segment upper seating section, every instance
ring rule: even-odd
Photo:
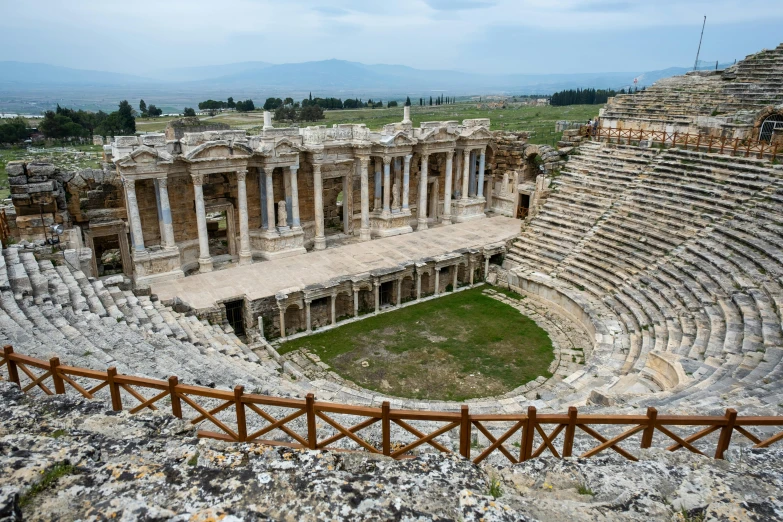
[[[676,124],[688,124],[694,122],[697,116],[720,116],[744,110],[754,111],[764,107],[783,103],[783,91],[780,86],[783,82],[783,43],[775,49],[762,51],[752,55],[723,71],[699,71],[660,80],[650,87],[635,94],[619,95],[610,100],[601,115],[606,118],[633,121],[643,121]]]

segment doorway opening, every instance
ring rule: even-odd
[[[209,241],[209,248],[210,256],[215,257],[229,254],[227,226],[227,213],[224,209],[220,211],[210,212],[207,216],[207,229]]]
[[[529,212],[530,202],[530,194],[519,193],[519,202],[517,210],[517,219],[523,219],[527,216]]]
[[[124,273],[122,259],[120,241],[118,235],[108,235],[93,238],[93,245],[97,267],[97,273],[99,277]]]
[[[761,126],[759,136],[759,142],[765,142],[770,143],[772,139],[775,130],[783,130],[783,115],[779,114],[775,114],[765,119]]]
[[[379,290],[380,292],[380,306],[390,306],[394,305],[395,296],[394,287],[395,281],[387,281],[389,282],[382,283]]]
[[[237,300],[233,301],[225,302],[226,315],[227,321],[232,328],[237,336],[241,336],[245,335],[244,316],[243,312],[244,310],[244,300]]]

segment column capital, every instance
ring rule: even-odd
[[[404,158],[405,163],[408,164],[410,163],[413,157],[413,154],[407,154],[409,155],[405,155]]]
[[[384,156],[382,159],[384,166],[389,166],[391,163],[392,158],[388,156]]]
[[[162,189],[167,189],[168,183],[168,179],[167,177],[163,177],[161,178],[157,178],[158,187]]]
[[[236,176],[238,181],[242,181],[242,182],[246,181],[247,171],[246,169],[240,169],[236,171]]]
[[[373,285],[377,288],[381,286],[381,283],[379,279],[375,279],[373,282]]]
[[[127,178],[123,177],[122,179],[122,183],[125,189],[135,191],[135,180],[131,178]]]
[[[359,156],[357,159],[359,160],[362,168],[365,169],[369,168],[369,165],[372,159],[368,156]]]
[[[318,174],[320,175],[321,174],[321,170],[322,164],[318,163],[314,163],[312,164],[313,168],[313,172]]]
[[[298,171],[299,167],[298,163],[297,165],[293,165],[289,166],[289,169],[291,172]]]
[[[466,160],[469,161],[470,154],[472,150],[471,148],[465,147],[463,150],[463,155]]]
[[[201,173],[194,173],[196,174],[191,174],[192,181],[194,186],[202,186],[204,182],[205,175]]]
[[[313,300],[314,299],[304,299],[304,301],[305,305],[310,306]]]

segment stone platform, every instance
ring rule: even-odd
[[[287,258],[260,262],[216,272],[195,275],[182,279],[151,284],[151,291],[164,301],[177,297],[189,305],[197,309],[207,308],[219,301],[245,296],[251,300],[271,296],[281,290],[324,282],[337,277],[397,266],[403,262],[441,255],[465,248],[475,248],[510,239],[519,234],[520,221],[497,215],[492,218],[432,228],[425,231],[346,245]]]

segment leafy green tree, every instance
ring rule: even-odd
[[[325,114],[324,116],[323,110],[320,106],[315,104],[311,104],[301,109],[299,116],[300,119],[306,121],[315,121],[325,119]]]
[[[236,101],[236,111],[241,112],[247,112],[255,110],[255,106],[253,100],[249,99],[244,101]],[[266,104],[264,105],[265,111],[270,109],[266,109]],[[281,99],[277,98],[278,102]]]
[[[287,97],[284,101],[284,105],[289,106],[293,106],[294,102],[294,101],[291,97]]]
[[[183,116],[188,117],[195,117],[196,115],[195,110],[192,108],[188,108],[186,107],[183,112]]]
[[[159,117],[163,113],[162,109],[158,108],[155,105],[151,104],[148,107],[148,115],[151,117]]]
[[[411,102],[410,97],[406,97],[405,107],[406,106],[411,106]]]
[[[291,105],[286,105],[276,108],[274,115],[274,119],[277,121],[296,121],[298,116],[295,108]]]
[[[32,130],[28,129],[26,120],[23,118],[18,116],[0,125],[0,143],[14,144],[15,143],[20,142],[30,137]]]
[[[387,104],[387,108],[397,107],[398,106],[398,102],[396,101],[389,101]]]
[[[236,106],[233,97],[229,97],[227,100],[227,105],[226,103],[227,108],[235,108]]]
[[[263,109],[267,111],[272,111],[283,105],[283,101],[279,98],[271,97],[266,100],[264,104]],[[239,108],[236,109],[239,110]]]

